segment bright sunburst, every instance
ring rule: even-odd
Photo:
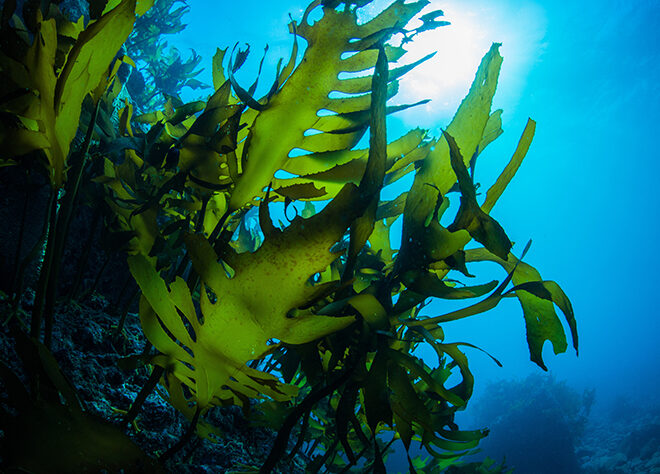
[[[436,56],[412,71],[403,78],[398,102],[414,102],[425,99],[431,99],[431,103],[401,113],[399,117],[409,126],[414,125],[431,128],[446,125],[467,92],[482,57],[494,42],[502,43],[501,52],[505,59],[502,71],[497,101],[511,113],[524,89],[526,77],[534,61],[542,53],[545,30],[545,15],[540,6],[530,1],[502,1],[496,2],[480,0],[461,1],[457,0],[433,0],[422,13],[438,9],[443,10],[450,25],[418,35],[406,48],[409,52],[405,61],[412,61],[436,50]],[[375,11],[391,2],[378,0],[369,6]]]

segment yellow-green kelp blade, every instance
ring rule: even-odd
[[[261,109],[251,126],[247,144],[243,152],[244,170],[231,197],[229,209],[233,211],[262,196],[277,170],[284,169],[296,175],[306,171],[302,158],[289,158],[293,149],[300,149],[310,153],[327,152],[352,149],[364,133],[369,119],[368,111],[370,106],[371,76],[342,79],[338,76],[343,72],[366,70],[375,66],[377,55],[371,48],[405,25],[427,2],[406,3],[398,0],[367,24],[358,25],[355,11],[338,11],[333,8],[323,7],[323,17],[311,26],[308,21],[311,11],[320,6],[320,2],[313,2],[308,8],[301,22],[291,30],[308,41],[308,46],[301,62],[282,86]],[[390,82],[408,71],[409,66],[390,71]],[[330,98],[332,91],[343,93],[342,97]],[[395,58],[400,56],[400,52],[390,48],[390,52]],[[332,111],[331,115],[319,116],[322,110]],[[356,53],[348,58],[342,59],[346,53]],[[298,170],[294,163],[301,163],[302,168]]]
[[[132,30],[135,19],[136,0],[123,0],[98,19],[90,22],[82,32],[82,22],[72,23],[65,19],[43,19],[41,12],[37,10],[35,39],[20,62],[0,54],[0,67],[12,82],[26,90],[15,99],[2,103],[2,110],[15,116],[22,124],[15,129],[0,131],[0,141],[4,154],[0,159],[4,161],[37,150],[43,150],[48,162],[47,166],[52,186],[59,189],[64,183],[70,145],[79,127],[82,103],[86,96],[97,89],[100,83],[106,79],[109,68],[119,49]],[[68,36],[74,45],[67,51],[59,51],[58,35]],[[65,54],[66,59],[61,69],[56,72],[55,63],[57,54]]]
[[[457,179],[452,167],[449,144],[444,136],[437,141],[424,159],[406,199],[403,227],[402,247],[397,264],[404,266],[426,265],[433,261],[447,257],[465,245],[466,231],[449,232],[441,227],[437,219],[429,219],[434,213],[438,202],[452,187]],[[499,53],[499,44],[494,44],[482,60],[468,94],[462,102],[455,116],[445,132],[454,139],[466,166],[484,139],[485,132],[490,136],[498,130],[498,126],[488,126],[491,115],[490,109],[497,84],[502,58]]]

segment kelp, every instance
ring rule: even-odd
[[[233,53],[225,73],[215,73],[216,92],[204,108],[180,106],[150,117],[152,146],[159,142],[178,150],[178,167],[167,167],[167,151],[156,160],[138,156],[108,168],[113,175],[112,195],[139,193],[141,179],[161,182],[143,199],[124,199],[125,226],[151,210],[180,222],[179,265],[161,264],[150,240],[141,238],[128,263],[143,292],[141,318],[146,334],[160,353],[152,361],[166,370],[165,383],[172,399],[192,418],[189,402],[203,411],[214,404],[247,406],[247,399],[267,397],[277,404],[261,404],[261,411],[284,425],[263,471],[273,468],[283,453],[289,434],[299,420],[307,420],[297,445],[322,436],[325,451],[343,451],[352,466],[360,456],[369,455],[375,468],[382,464],[378,433],[392,428],[407,448],[417,438],[436,459],[436,466],[447,466],[475,447],[486,431],[458,432],[453,422],[453,412],[466,406],[475,381],[462,348],[471,344],[444,342],[439,323],[455,319],[452,315],[421,319],[419,313],[428,297],[455,299],[486,297],[482,303],[466,307],[460,318],[492,308],[508,293],[527,300],[526,318],[532,359],[545,369],[539,350],[545,338],[554,341],[556,350],[564,350],[554,325],[549,334],[528,317],[532,298],[563,307],[573,331],[572,309],[557,285],[534,276],[520,281],[515,262],[506,267],[509,275],[505,281],[459,287],[445,277],[452,268],[470,276],[466,265],[478,254],[463,249],[473,239],[483,244],[486,254],[507,263],[512,245],[502,227],[488,214],[524,158],[533,134],[533,124],[527,127],[512,161],[479,205],[473,182],[475,159],[501,132],[501,111],[490,111],[502,59],[496,43],[484,57],[471,88],[447,130],[437,139],[430,138],[419,129],[387,144],[384,116],[397,110],[385,105],[396,90],[394,81],[411,67],[389,70],[387,63],[402,56],[404,50],[384,43],[393,33],[400,32],[423,5],[396,2],[370,22],[358,26],[354,8],[335,9],[314,2],[289,30],[309,43],[300,65],[293,67],[296,51],[265,98],[257,100],[236,82],[233,73],[245,60],[246,52]],[[280,231],[270,220],[270,201],[330,200],[328,205],[312,217],[296,217]],[[258,205],[262,241],[255,246],[243,243],[241,249],[229,245],[234,229],[243,229],[245,210]],[[379,201],[380,189],[409,172],[416,172],[412,190],[387,203]],[[458,190],[462,203],[452,224],[444,229],[439,220],[448,207],[448,192]],[[439,358],[435,369],[411,354],[421,343],[430,344]],[[389,225],[402,215],[404,224],[401,250],[390,248]],[[375,66],[374,74],[340,80],[341,71],[365,71]],[[353,149],[367,129],[371,131],[368,150]],[[192,262],[187,281],[176,275],[188,257]],[[462,379],[454,386],[446,386],[453,367],[458,367]],[[323,8],[323,17],[311,26],[307,20],[314,8]],[[345,462],[327,452],[319,458],[324,464]],[[331,409],[321,412],[315,406],[328,396]],[[121,166],[140,179],[121,179]],[[225,53],[219,50],[213,63],[220,68]],[[153,220],[150,227],[167,240]],[[208,222],[211,201],[216,209]],[[278,169],[290,175],[277,178]],[[513,277],[515,288],[505,290]],[[292,156],[297,148],[307,154]],[[133,146],[127,157],[140,150]]]
[[[0,138],[5,154],[0,160],[6,165],[29,159],[41,162],[52,186],[45,219],[47,242],[36,291],[31,323],[31,336],[38,337],[45,320],[44,340],[48,346],[51,342],[57,285],[63,252],[96,124],[104,94],[118,83],[114,80],[122,63],[131,63],[130,59],[116,54],[133,27],[136,15],[144,14],[153,3],[148,0],[125,0],[105,3],[97,18],[86,24],[82,16],[74,23],[59,11],[57,6],[48,1],[39,3],[27,2],[21,16],[14,12],[17,4],[10,2],[3,6],[3,21],[0,31],[3,45],[11,45],[0,53],[0,66],[5,93],[2,102],[2,121],[0,125]],[[79,128],[84,102],[90,97],[92,105],[87,109],[89,120],[82,144],[75,152],[70,152],[72,142]]]
[[[186,0],[155,0],[151,8],[143,15],[137,18],[135,25],[124,46],[125,50],[130,52],[131,57],[137,66],[131,70],[125,83],[125,89],[134,107],[141,113],[151,112],[163,106],[170,97],[178,101],[184,86],[195,90],[209,88],[209,86],[201,82],[197,77],[201,71],[198,67],[202,58],[193,49],[187,59],[178,49],[168,45],[167,36],[178,34],[186,28],[183,18],[190,8]]]
[[[6,89],[1,109],[5,116],[0,143],[4,152],[3,163],[17,159],[39,149],[45,156],[48,173],[53,187],[58,188],[63,186],[70,145],[78,128],[83,99],[98,88],[105,91],[102,81],[112,80],[108,70],[118,51],[132,29],[137,8],[135,0],[125,0],[113,3],[112,9],[109,3],[100,17],[85,26],[82,17],[74,23],[61,16],[46,19],[41,9],[37,9],[31,31],[34,37],[31,43],[23,43],[11,53],[3,48],[0,58],[3,80]],[[21,18],[14,14],[12,20],[15,26],[3,25],[3,35],[12,37],[19,42]],[[138,12],[144,12],[144,4]],[[8,16],[13,12],[3,11]]]
[[[546,338],[562,351],[556,323],[549,333],[529,318],[533,298],[551,306],[553,301],[565,310],[572,330],[574,321],[568,301],[557,285],[531,276],[523,282],[517,275],[527,267],[510,263],[506,281],[464,286],[445,278],[452,269],[471,277],[466,264],[487,254],[502,262],[513,262],[510,239],[489,213],[523,159],[535,130],[530,122],[510,163],[479,205],[473,181],[476,158],[501,132],[501,111],[490,112],[502,60],[495,43],[483,59],[472,86],[451,123],[438,139],[429,138],[424,130],[415,130],[388,144],[384,117],[397,109],[385,105],[396,91],[396,79],[418,63],[390,70],[388,63],[403,56],[403,49],[384,43],[393,33],[416,34],[403,28],[424,4],[395,2],[370,22],[358,26],[355,8],[333,8],[313,1],[299,23],[291,23],[290,31],[308,42],[302,61],[295,67],[297,40],[291,58],[266,97],[254,99],[254,86],[244,89],[233,75],[247,58],[247,51],[233,52],[223,73],[224,50],[213,59],[216,91],[205,106],[174,106],[145,120],[154,125],[142,140],[164,144],[156,160],[132,146],[123,165],[107,164],[112,179],[110,203],[126,191],[134,198],[144,189],[139,180],[160,182],[142,199],[123,198],[125,226],[151,211],[179,222],[178,265],[161,260],[150,238],[139,238],[128,264],[142,290],[141,319],[147,336],[160,353],[152,361],[166,370],[164,382],[177,405],[192,418],[191,403],[203,412],[213,405],[237,404],[247,408],[247,399],[267,397],[271,402],[259,404],[265,423],[284,426],[262,471],[273,468],[284,453],[288,436],[300,420],[304,422],[297,446],[319,439],[326,452],[316,460],[322,464],[349,467],[367,455],[376,469],[384,453],[377,436],[387,428],[395,431],[407,450],[415,438],[436,458],[436,466],[448,466],[475,447],[485,431],[461,432],[453,424],[453,414],[467,405],[475,382],[462,348],[471,344],[445,342],[439,323],[457,319],[451,315],[420,318],[426,298],[464,299],[486,297],[484,301],[466,308],[460,318],[493,308],[505,295],[514,294],[527,301],[526,317],[531,358],[545,369],[539,350]],[[323,210],[305,218],[297,216],[280,230],[271,220],[269,209],[273,201],[330,200]],[[416,173],[412,189],[389,202],[379,202],[380,189],[410,172]],[[261,236],[253,246],[245,233],[245,210],[258,206]],[[447,229],[440,224],[451,191],[459,191],[461,204],[453,223]],[[411,354],[419,344],[429,344],[439,357],[435,369]],[[403,216],[402,249],[391,249],[388,232],[394,219]],[[356,78],[340,79],[340,73],[371,69],[375,72]],[[366,130],[370,131],[369,149],[353,149]],[[485,246],[482,255],[464,248],[473,239]],[[311,26],[307,19],[315,8],[323,8],[323,17]],[[454,386],[446,385],[455,366],[462,377]],[[166,165],[172,149],[178,150],[178,167]],[[242,232],[240,247],[229,245],[236,229]],[[192,263],[187,275],[176,276],[188,258]],[[164,230],[153,222],[149,226],[167,242]],[[349,465],[333,454],[340,450],[348,457]],[[325,397],[330,408],[316,408]],[[512,277],[515,287],[505,290]]]
[[[369,75],[354,78],[340,79],[341,73],[367,70],[374,67],[377,56],[374,46],[399,30],[424,6],[423,2],[407,4],[398,0],[365,25],[358,25],[355,12],[351,10],[341,12],[325,7],[322,19],[309,26],[309,14],[320,5],[315,1],[308,7],[300,23],[289,25],[292,33],[305,39],[308,45],[300,63],[287,78],[281,75],[278,82],[285,84],[263,104],[259,103],[259,113],[249,127],[249,133],[242,151],[244,170],[231,196],[229,209],[233,211],[261,196],[279,168],[299,179],[278,179],[273,184],[274,190],[307,187],[312,193],[299,193],[299,197],[331,199],[346,182],[355,182],[365,169],[355,161],[366,161],[366,153],[349,153],[367,129],[369,117],[371,79]],[[396,90],[396,80],[427,57],[413,64],[390,71],[388,81],[389,96]],[[389,61],[400,59],[404,53],[401,49],[391,47],[385,50]],[[306,155],[291,157],[293,149],[305,150]],[[343,94],[340,98],[330,98],[331,91]],[[322,110],[332,111],[329,115],[318,116]],[[399,158],[401,152],[392,150],[392,155]],[[269,136],[278,136],[277,142],[270,141]],[[349,58],[341,59],[345,54],[351,54]]]
[[[105,218],[111,232],[127,251],[129,268],[140,289],[139,319],[153,350],[138,357],[154,366],[153,376],[130,411],[132,418],[159,376],[170,403],[192,421],[183,438],[162,455],[168,459],[194,432],[213,441],[220,432],[206,421],[205,414],[214,406],[240,405],[253,420],[279,431],[261,472],[269,472],[285,457],[290,435],[297,438],[290,456],[302,450],[311,458],[310,468],[344,472],[359,466],[382,473],[389,446],[400,439],[407,453],[413,442],[420,443],[434,460],[408,459],[410,472],[445,469],[476,448],[488,430],[462,431],[454,422],[454,414],[468,407],[475,381],[466,352],[476,347],[468,342],[445,341],[443,324],[485,312],[508,296],[517,296],[523,308],[531,359],[545,370],[541,349],[548,339],[557,353],[567,350],[564,328],[553,307],[562,309],[577,351],[577,331],[571,303],[557,283],[545,280],[523,259],[529,246],[516,259],[513,243],[490,212],[524,159],[534,135],[535,123],[530,120],[508,165],[481,201],[474,184],[477,158],[502,132],[501,110],[491,111],[502,59],[495,43],[482,59],[471,87],[450,124],[437,139],[417,128],[390,142],[386,116],[413,105],[388,106],[398,89],[398,79],[429,57],[396,67],[390,64],[405,57],[405,44],[424,31],[445,25],[440,11],[424,14],[417,29],[406,28],[427,3],[397,0],[370,21],[358,24],[357,10],[372,2],[314,1],[308,6],[301,20],[288,25],[294,42],[288,63],[278,65],[276,79],[263,97],[255,97],[258,78],[247,88],[238,82],[235,74],[248,58],[248,49],[218,50],[212,61],[214,92],[208,99],[185,104],[171,95],[160,109],[134,115],[134,105],[128,102],[119,112],[117,130],[105,135],[95,150],[103,158],[94,181],[104,188],[104,199],[112,213]],[[472,261],[495,261],[507,271],[503,281],[463,283],[472,276]],[[430,298],[478,301],[450,313],[433,316],[423,314]],[[379,197],[383,188],[413,172],[413,186],[385,202]],[[461,204],[448,227],[440,224],[457,194]],[[402,219],[401,249],[392,248],[392,224]],[[437,355],[434,362],[418,358],[415,351],[424,343]],[[94,14],[91,26],[113,12],[112,1]],[[286,222],[274,222],[273,211],[282,202]],[[368,148],[356,149],[365,132],[370,134]],[[49,150],[51,136],[31,148]],[[402,35],[401,46],[391,44],[393,35]],[[296,60],[303,39],[306,45],[301,61]],[[312,24],[309,20],[319,9],[322,17]],[[52,52],[53,34],[45,45]],[[465,248],[473,240],[482,246]]]

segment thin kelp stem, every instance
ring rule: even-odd
[[[387,449],[391,444],[395,438],[392,439],[388,445],[384,449],[380,450],[378,443],[378,438],[374,435],[373,439],[375,455],[374,459],[373,470],[373,474],[386,474],[386,469],[383,460],[383,453],[386,453]]]
[[[140,294],[140,290],[139,287],[136,287],[131,295],[125,302],[120,311],[120,318],[114,333],[113,336],[113,340],[117,340],[122,331],[124,327],[125,323],[130,307]]]
[[[22,246],[24,238],[25,224],[27,216],[31,194],[29,178],[29,170],[25,169],[25,196],[22,213],[18,236],[17,248],[16,248],[12,272],[13,280],[12,284],[13,288],[12,289],[15,293],[17,288],[21,286],[18,282],[18,274],[20,261],[20,257],[22,252]]]
[[[318,437],[316,437],[313,441],[311,445],[306,451],[305,455],[311,458],[311,457],[314,451],[320,442],[320,438]]]
[[[207,207],[208,205],[209,199],[210,198],[206,196],[202,198],[202,203],[201,208],[196,225],[196,232],[203,232],[204,221]]]
[[[164,373],[164,368],[160,366],[154,366],[154,367],[147,381],[143,386],[137,396],[121,423],[121,426],[125,429],[130,423],[134,421],[147,397],[153,390]]]
[[[134,280],[131,274],[129,273],[122,286],[115,301],[114,306],[117,307],[120,305],[122,298],[129,286]]]
[[[326,450],[321,457],[317,460],[313,461],[313,465],[315,469],[311,472],[318,473],[328,459],[332,456],[336,455],[336,449],[339,442],[339,438],[335,438],[332,444]],[[325,472],[328,472],[327,468]]]
[[[165,461],[167,460],[176,453],[187,444],[192,437],[195,432],[197,425],[201,412],[201,408],[197,405],[196,410],[191,422],[186,431],[179,441],[159,457],[159,461]]]
[[[351,461],[346,465],[343,470],[339,472],[339,474],[343,474],[348,473],[355,464],[355,463]],[[365,446],[355,457],[356,459],[360,459],[366,452],[369,446]]]
[[[105,270],[111,259],[112,254],[107,252],[104,260],[96,275],[96,276],[90,288],[86,290],[84,294],[82,295],[80,299],[83,300],[89,297],[93,294],[96,289]]]
[[[123,328],[127,313],[130,306],[134,300],[139,294],[139,287],[137,287],[129,298],[130,299],[121,306],[122,309],[118,312],[120,320],[117,329],[113,335],[113,340],[116,341]],[[134,281],[132,276],[129,274],[124,283],[119,291],[118,296],[115,301],[113,307],[120,307],[122,300],[122,296],[124,295],[130,284],[130,283]]]
[[[68,300],[70,301],[76,298],[82,279],[82,278],[85,271],[94,241],[98,238],[96,231],[97,227],[102,215],[100,206],[95,209],[90,227],[90,231],[87,239],[85,242],[82,253],[79,260],[75,279],[69,293]]]
[[[287,459],[292,459],[300,449],[304,443],[304,439],[309,423],[309,419],[311,410],[307,410],[304,414],[301,427],[297,441],[295,445],[287,457]]]
[[[286,448],[291,431],[301,417],[308,411],[318,402],[327,396],[331,394],[350,378],[352,371],[347,369],[342,375],[338,377],[331,383],[317,390],[313,391],[298,405],[291,412],[284,421],[277,435],[270,452],[259,472],[263,474],[271,472],[275,467],[283,455]]]
[[[66,183],[64,196],[56,224],[55,241],[52,260],[53,269],[49,273],[46,287],[44,313],[45,323],[44,343],[48,348],[51,344],[54,313],[54,308],[56,300],[58,281],[61,263],[73,213],[75,209],[79,189],[86,163],[88,159],[89,149],[100,106],[101,100],[96,101],[86,133],[82,148],[79,152],[72,155],[71,173]]]
[[[33,311],[32,314],[30,334],[32,338],[39,340],[44,311],[45,295],[51,269],[53,256],[53,248],[55,244],[55,228],[57,220],[57,199],[58,191],[51,188],[48,209],[46,215],[47,241],[45,254],[43,259],[36,291]]]
[[[44,219],[42,229],[40,236],[23,260],[22,260],[14,278],[12,293],[13,292],[12,311],[7,320],[11,319],[12,316],[17,313],[23,293],[24,278],[25,272],[28,266],[37,256],[43,247],[44,243],[48,237],[50,221],[49,215],[47,214]],[[49,208],[51,207],[47,207],[47,213]]]

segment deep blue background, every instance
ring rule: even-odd
[[[433,8],[442,8],[452,24],[422,45],[442,49],[433,67],[401,83],[403,100],[428,90],[433,104],[390,119],[389,129],[392,139],[418,125],[437,131],[448,123],[466,90],[480,58],[492,42],[503,42],[504,65],[494,106],[504,108],[504,134],[484,155],[477,168],[477,181],[487,188],[511,156],[528,116],[538,122],[536,138],[521,169],[493,211],[519,250],[530,237],[534,242],[526,260],[539,269],[544,278],[558,281],[574,303],[580,335],[580,356],[571,351],[554,358],[548,344],[543,354],[551,373],[578,389],[594,387],[601,407],[620,394],[634,403],[658,398],[660,382],[660,354],[658,312],[659,223],[658,151],[660,98],[658,48],[660,44],[660,4],[656,1],[586,1],[560,2],[523,0],[443,2],[434,0]],[[216,47],[232,47],[236,41],[251,43],[253,54],[238,78],[249,84],[266,42],[271,46],[264,77],[270,82],[278,57],[288,58],[291,40],[286,27],[289,13],[298,20],[307,2],[301,0],[221,2],[192,0],[187,29],[169,42],[185,51],[190,46],[205,57],[206,67]],[[524,376],[541,370],[529,361],[521,310],[513,299],[487,314],[445,325],[447,341],[471,341],[492,353],[505,364],[500,369],[479,352],[468,353],[477,383],[474,397],[478,398],[488,381]],[[499,268],[484,268],[483,281],[492,275],[502,278]],[[413,45],[408,60],[420,58],[425,52]],[[443,301],[428,308],[429,315],[442,312]],[[459,42],[468,44],[464,54],[452,54]],[[210,83],[209,67],[200,78]],[[463,31],[451,37],[451,29]]]

